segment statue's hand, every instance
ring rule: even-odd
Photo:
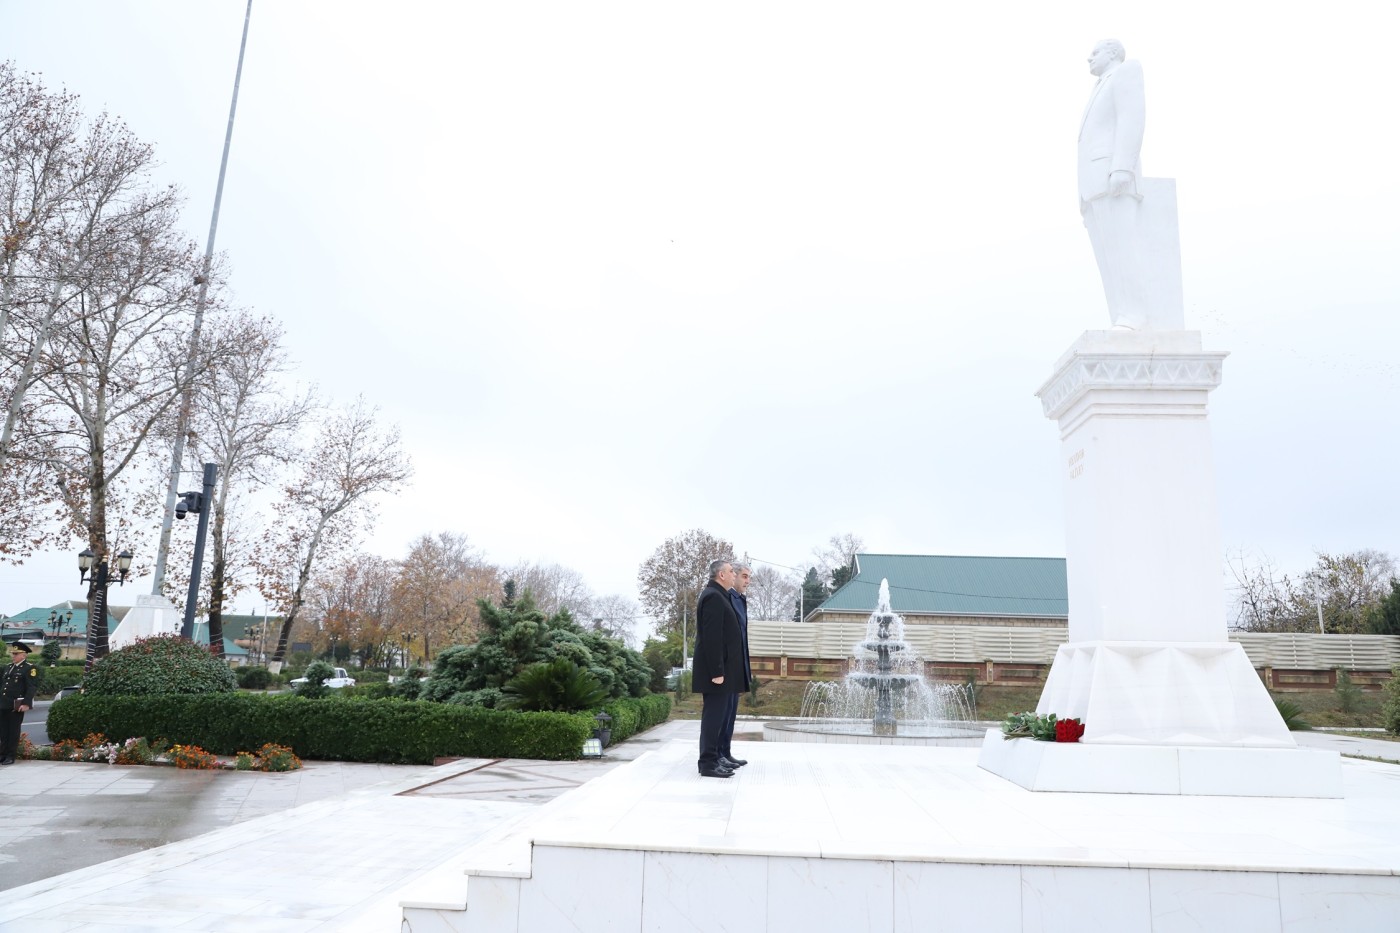
[[[1110,173],[1108,195],[1114,197],[1134,193],[1134,175],[1131,171],[1120,170]]]

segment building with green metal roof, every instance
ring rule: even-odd
[[[1067,626],[1068,610],[1066,563],[1064,558],[875,554],[856,554],[854,576],[804,618],[804,622],[838,622],[865,621],[875,609],[881,580],[888,580],[892,608],[910,623],[1052,627]]]
[[[65,658],[82,657],[85,651],[89,614],[86,601],[67,601],[52,607],[32,607],[7,618],[0,626],[0,637],[7,641],[20,640],[36,646],[50,640],[58,640]],[[109,633],[117,627],[123,612],[119,614],[118,607],[109,607],[107,621]]]

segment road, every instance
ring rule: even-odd
[[[49,700],[38,700],[34,705],[33,709],[26,714],[22,726],[22,732],[28,735],[31,742],[36,745],[45,745],[50,744],[46,729],[48,711],[53,701]]]

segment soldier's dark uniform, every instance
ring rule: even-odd
[[[8,665],[0,677],[0,764],[13,764],[17,754],[24,713],[15,709],[17,700],[22,701],[22,705],[32,708],[38,679],[38,671],[27,659],[27,646],[20,646],[25,653],[22,660]]]

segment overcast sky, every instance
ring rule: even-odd
[[[1187,325],[1230,356],[1211,408],[1225,547],[1270,556],[1285,572],[1305,569],[1315,549],[1400,551],[1396,410],[1400,387],[1400,220],[1393,34],[1382,4],[905,3],[365,3],[256,0],[217,244],[229,257],[234,300],[282,320],[301,377],[338,401],[363,393],[402,430],[418,472],[411,491],[384,504],[370,550],[395,558],[422,532],[463,531],[496,562],[553,561],[578,569],[597,592],[635,595],[636,568],[666,537],[700,526],[761,560],[798,567],[829,535],[855,531],[873,552],[1063,556],[1058,433],[1033,394],[1081,331],[1109,326],[1097,272],[1075,203],[1075,136],[1092,81],[1085,60],[1096,40],[1115,35],[1145,68],[1148,112],[1144,173],[1177,178]],[[162,177],[187,193],[186,226],[202,246],[207,232],[245,2],[0,1],[0,55],[122,118],[160,153]],[[0,571],[0,612],[83,596],[68,550]]]

